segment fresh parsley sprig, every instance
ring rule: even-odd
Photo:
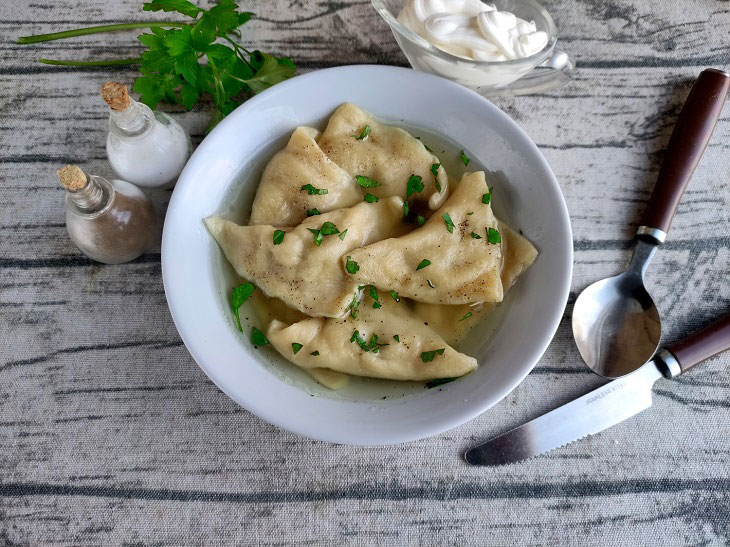
[[[287,57],[278,58],[257,50],[250,51],[237,41],[237,30],[254,16],[251,12],[239,11],[237,0],[221,0],[207,11],[188,0],[152,0],[143,4],[143,11],[173,12],[189,18],[183,21],[135,22],[101,26],[20,38],[17,42],[27,44],[90,34],[137,28],[149,28],[151,32],[139,35],[138,40],[147,48],[139,58],[83,61],[41,59],[46,64],[70,66],[106,66],[138,64],[141,75],[135,81],[133,90],[141,95],[141,101],[153,109],[161,102],[183,105],[189,111],[202,97],[211,96],[216,109],[208,127],[210,129],[252,94],[259,92],[294,75],[297,66]]]

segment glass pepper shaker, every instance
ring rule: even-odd
[[[135,259],[148,249],[156,232],[157,218],[151,203],[141,190],[133,184],[120,180],[109,181],[99,176],[88,176],[79,167],[68,165],[58,170],[59,181],[66,190],[66,226],[70,237],[82,253],[93,260],[108,264],[117,264],[127,262]]]
[[[101,89],[102,97],[110,108],[109,129],[106,146],[109,163],[117,175],[122,179],[143,187],[157,187],[169,185],[175,181],[185,165],[191,153],[191,141],[184,129],[176,121],[166,114],[152,110],[147,106],[130,98],[126,85],[116,82],[105,82]]]

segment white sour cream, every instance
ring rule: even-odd
[[[537,30],[534,22],[528,22],[507,11],[499,11],[493,6],[477,0],[409,0],[398,16],[399,21],[441,50],[466,59],[481,61],[503,61],[528,57],[542,50],[548,42],[548,37],[545,32]]]

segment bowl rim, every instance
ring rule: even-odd
[[[428,52],[432,54],[443,58],[454,63],[466,63],[473,64],[475,68],[522,66],[530,65],[537,66],[546,60],[557,43],[558,37],[558,29],[552,17],[545,7],[540,4],[535,0],[511,0],[530,5],[544,18],[548,28],[548,40],[545,46],[537,52],[529,56],[515,59],[500,61],[482,61],[458,56],[443,50],[434,45],[397,19],[398,14],[393,14],[383,0],[371,0],[372,6],[390,27],[390,28]]]
[[[395,444],[423,439],[448,431],[475,418],[504,398],[532,371],[553,339],[561,321],[567,303],[573,270],[573,252],[572,229],[565,199],[555,176],[546,160],[530,137],[505,113],[486,99],[473,91],[444,78],[406,68],[380,65],[348,65],[314,71],[283,82],[251,98],[223,120],[197,148],[180,176],[170,201],[164,223],[161,253],[161,266],[166,299],[175,325],[187,349],[198,365],[217,386],[222,391],[238,404],[260,418],[283,429],[311,438],[341,444],[373,446]],[[419,428],[391,433],[374,433],[372,438],[363,439],[346,432],[334,433],[321,426],[312,428],[292,425],[291,420],[268,406],[257,405],[239,393],[234,393],[232,388],[224,382],[204,354],[202,342],[196,338],[199,333],[188,330],[180,307],[184,299],[177,300],[173,263],[174,257],[168,252],[175,237],[171,226],[179,212],[184,189],[196,182],[193,175],[218,134],[224,134],[229,127],[233,128],[246,113],[257,108],[259,104],[275,93],[283,94],[288,90],[325,76],[336,75],[342,78],[356,78],[366,82],[373,71],[385,73],[395,78],[413,78],[415,83],[426,86],[446,86],[453,94],[468,94],[470,100],[476,100],[512,132],[530,152],[542,174],[546,175],[545,183],[549,183],[560,209],[556,213],[564,230],[562,269],[565,275],[560,279],[549,321],[541,336],[541,341],[530,350],[529,364],[505,382],[506,387],[502,393],[483,399]],[[356,404],[367,404],[371,401],[360,401]]]

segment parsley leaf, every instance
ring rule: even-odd
[[[397,292],[393,290],[390,290],[389,293],[392,298],[397,302],[400,302],[400,298]]]
[[[380,183],[373,179],[365,176],[360,175],[356,175],[356,180],[359,185],[363,188],[372,188],[380,186]]]
[[[310,353],[311,356],[319,356],[320,354],[321,353],[317,350],[314,350],[316,351]]]
[[[442,219],[445,221],[446,227],[449,233],[453,233],[454,228],[455,226],[448,212],[443,215],[442,214]]]
[[[482,199],[483,200],[481,200],[483,204],[490,204],[492,196],[492,189],[490,188],[488,192],[488,193],[483,194]]]
[[[421,177],[414,174],[409,177],[407,184],[407,198],[411,196],[414,193],[423,191],[424,187]]]
[[[374,203],[379,201],[378,197],[372,194],[368,193],[366,193],[364,197],[364,201],[370,203]]]
[[[418,265],[416,269],[416,271],[417,271],[426,267],[430,265],[432,263],[427,259],[423,259]]]
[[[408,201],[404,201],[403,205],[404,215],[404,219],[408,217],[410,211],[410,207]]]
[[[364,140],[367,138],[371,131],[371,127],[369,125],[365,125],[358,137],[355,138],[358,140]]]
[[[233,288],[231,300],[233,311],[237,321],[237,325],[240,332],[243,332],[240,320],[239,309],[247,300],[255,290],[255,284],[248,282]]]
[[[425,384],[425,388],[430,389],[445,384],[455,381],[458,378],[442,378],[430,381]]]
[[[306,184],[302,186],[301,185],[301,190],[306,192],[310,195],[324,195],[328,194],[328,189],[319,189],[310,184]]]
[[[467,312],[464,316],[459,319],[459,321],[462,321],[472,316],[474,314],[471,312]]]
[[[490,227],[488,228],[487,229],[487,239],[490,244],[499,244],[501,241],[501,237],[500,233],[495,229]]]
[[[470,160],[466,155],[464,151],[465,150],[461,150],[460,157],[461,161],[463,162],[464,166],[468,166]]]
[[[380,303],[378,294],[376,288],[372,285],[370,285],[369,289],[369,293],[371,297],[374,301],[373,306],[374,310],[382,307],[382,304]]]
[[[199,8],[187,0],[152,0],[143,4],[143,11],[152,11],[175,12],[194,18],[203,10]]]
[[[314,209],[307,210],[306,213],[307,217],[319,215],[322,213],[316,208],[312,208]]]
[[[292,348],[294,354],[296,354],[302,349],[303,345],[295,342],[291,344]]]
[[[316,246],[320,246],[323,240],[323,236],[320,230],[316,229],[307,228],[314,236],[314,242]]]
[[[356,319],[358,314],[358,308],[360,303],[359,296],[359,291],[355,291],[353,298],[349,306],[350,310],[350,314],[352,319]]]
[[[393,337],[396,342],[400,343],[399,335],[394,335]]]
[[[350,338],[350,342],[357,342],[358,346],[362,349],[367,352],[369,351],[369,347],[367,343],[364,338],[363,339],[358,330],[355,330]]]
[[[438,170],[442,164],[438,163],[434,163],[431,167],[431,171],[434,177],[434,183],[436,188],[439,193],[441,193],[442,189],[440,184],[438,180]]]
[[[423,352],[421,354],[421,358],[424,363],[433,361],[433,360],[437,354],[439,355],[443,355],[445,350],[445,348],[441,348],[441,349]]]
[[[256,346],[263,346],[269,344],[268,340],[262,331],[255,327],[253,327],[250,339],[252,343]]]
[[[323,223],[323,224],[320,230],[323,236],[339,234],[339,230],[334,223],[330,222],[331,221],[327,221]]]
[[[417,222],[418,227],[422,227],[425,224],[426,220],[422,215],[418,215],[416,219],[416,224]]]
[[[483,237],[478,234],[472,231],[471,233],[471,237],[475,239],[480,239]]]
[[[277,229],[274,233],[273,239],[273,243],[274,245],[278,245],[283,242],[286,232]]]
[[[340,233],[339,238],[344,241],[344,240],[346,236],[346,232],[347,234],[348,229],[346,229]]]
[[[346,271],[351,274],[356,274],[359,270],[359,264],[355,261],[351,260],[351,256],[347,256],[346,261]]]

